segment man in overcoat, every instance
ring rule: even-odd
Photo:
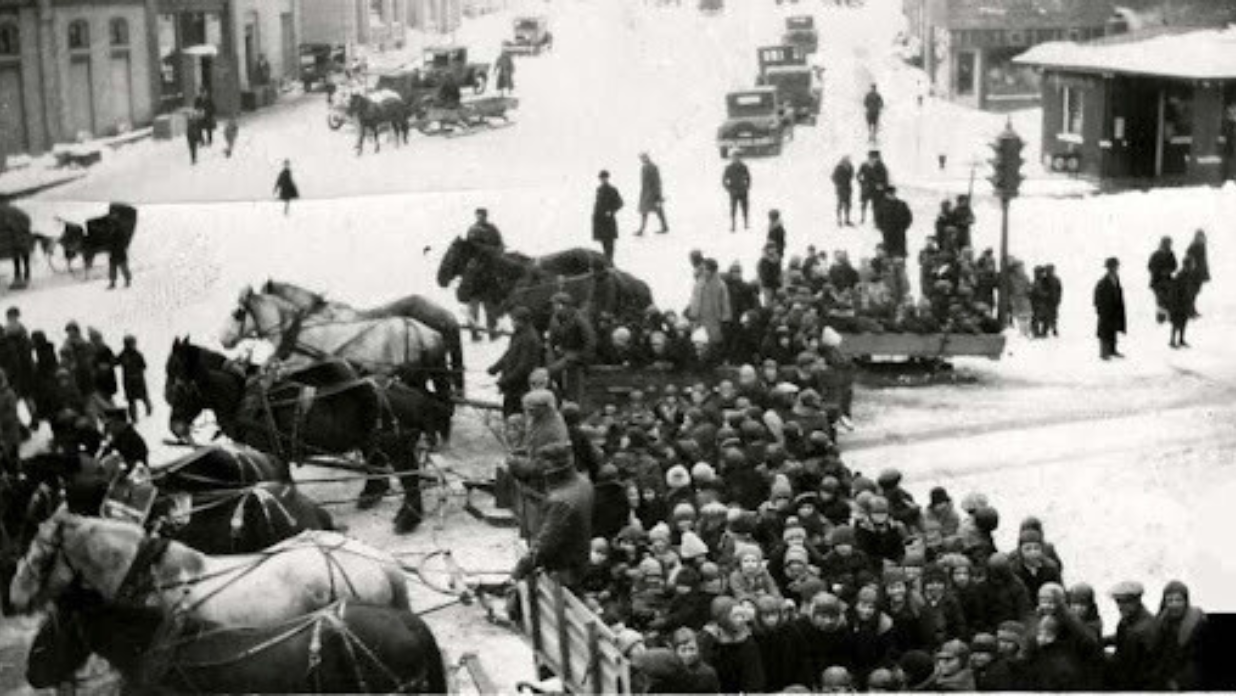
[[[1107,259],[1105,264],[1107,272],[1096,284],[1093,301],[1098,318],[1097,335],[1100,342],[1100,356],[1104,361],[1114,357],[1121,358],[1125,357],[1117,349],[1117,337],[1119,333],[1125,333],[1127,328],[1125,306],[1122,288],[1118,273],[1119,261],[1115,256]]]
[[[641,153],[640,158],[642,163],[641,170],[641,187],[639,203],[640,221],[640,226],[635,235],[643,235],[647,218],[650,213],[656,213],[662,228],[657,233],[668,233],[668,228],[663,207],[664,200],[661,177],[658,166],[651,161],[650,156],[646,153]]]
[[[574,468],[569,442],[545,448],[541,453],[546,467],[544,475],[548,491],[544,501],[542,522],[531,541],[528,552],[518,563],[512,575],[518,581],[540,568],[569,588],[573,588],[581,581],[589,560],[594,496],[593,484]]]
[[[520,306],[512,309],[511,316],[514,327],[507,350],[500,359],[489,368],[490,375],[500,375],[497,381],[498,390],[503,394],[503,415],[509,416],[520,411],[522,397],[529,391],[528,378],[533,370],[543,364],[544,351],[541,339],[532,325],[532,312],[526,307]]]
[[[612,262],[614,257],[614,246],[617,236],[617,226],[616,215],[624,204],[623,200],[618,190],[609,183],[609,172],[603,169],[599,175],[600,183],[597,189],[592,218],[593,239],[600,242],[606,258]]]

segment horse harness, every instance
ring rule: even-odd
[[[116,601],[123,604],[141,604],[144,597],[156,589],[152,570],[162,559],[170,545],[169,540],[156,536],[145,536],[139,544],[137,552],[116,592]]]

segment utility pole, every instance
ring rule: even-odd
[[[993,174],[990,180],[1001,201],[1002,216],[1000,262],[999,272],[1000,276],[998,306],[998,317],[1001,327],[1008,327],[1010,308],[1010,280],[1008,272],[1009,218],[1009,208],[1011,200],[1018,196],[1021,183],[1024,179],[1021,169],[1024,162],[1021,153],[1025,142],[1012,130],[1011,119],[1006,124],[1006,128],[991,145],[995,155],[991,162],[993,169]]]

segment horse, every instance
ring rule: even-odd
[[[470,321],[473,325],[472,336],[474,341],[479,340],[479,310],[483,305],[491,340],[502,312],[500,308],[504,298],[494,285],[481,282],[471,260],[473,244],[460,237],[453,241],[441,259],[437,273],[437,283],[442,288],[447,288],[456,277],[461,279],[455,294],[458,301],[469,306]]]
[[[369,374],[399,377],[410,384],[424,389],[431,380],[439,397],[450,398],[450,380],[446,378],[446,343],[442,335],[418,321],[404,317],[339,319],[324,317],[311,318],[306,311],[274,295],[258,293],[247,287],[239,296],[237,306],[221,331],[220,342],[226,348],[234,348],[243,338],[262,338],[277,344],[276,355],[287,367],[307,367],[328,358],[342,359]]]
[[[181,543],[147,535],[140,525],[125,521],[85,517],[61,510],[42,524],[29,550],[19,563],[10,588],[10,598],[17,611],[28,611],[47,601],[54,601],[74,584],[98,593],[106,603],[127,606],[151,606],[196,620],[230,626],[268,627],[278,625],[347,597],[406,611],[410,610],[406,577],[394,556],[332,531],[306,531],[257,554],[210,556]]]
[[[332,361],[301,370],[268,386],[261,377],[251,379],[228,364],[223,356],[176,338],[166,364],[166,401],[173,407],[169,425],[174,435],[185,438],[193,421],[205,410],[213,411],[221,430],[233,440],[294,461],[308,454],[346,455],[358,451],[373,469],[385,471],[388,464],[400,473],[405,499],[396,519],[396,530],[403,534],[418,525],[423,508],[415,447],[422,433],[434,433],[449,440],[453,405],[397,382],[382,389],[372,378],[360,379],[346,362]],[[390,487],[386,477],[368,477],[358,504],[362,509],[374,506]]]
[[[409,120],[411,116],[410,109],[398,95],[389,91],[382,91],[367,95],[356,93],[351,95],[347,108],[347,114],[356,119],[359,127],[359,136],[356,148],[358,156],[363,154],[363,147],[366,134],[372,133],[375,153],[380,151],[380,132],[382,127],[387,125],[391,127],[396,145],[401,142],[407,144],[410,130]]]
[[[455,388],[462,392],[465,385],[465,367],[462,348],[460,323],[453,313],[421,295],[412,294],[381,306],[368,309],[357,309],[342,303],[330,301],[323,295],[291,283],[268,279],[262,287],[262,293],[279,297],[291,303],[309,316],[315,315],[347,321],[358,319],[380,319],[399,317],[415,320],[438,332],[445,341]]]
[[[264,628],[233,628],[171,617],[154,608],[125,607],[107,604],[96,594],[80,590],[58,604],[36,636],[27,659],[27,680],[35,689],[52,688],[72,680],[92,653],[105,658],[121,675],[128,687],[142,692],[299,693],[446,693],[448,688],[443,657],[434,635],[419,616],[406,612],[344,600],[276,626]]]

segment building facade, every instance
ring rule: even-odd
[[[1236,177],[1236,29],[1199,31],[1161,29],[1104,39],[1082,45],[1052,44],[1037,47],[1016,60],[1021,64],[1042,70],[1043,135],[1041,156],[1046,164],[1072,158],[1078,174],[1095,179],[1131,185],[1182,184],[1218,184]]]
[[[442,34],[454,32],[460,26],[463,14],[463,0],[406,0],[407,15],[410,28],[421,32]]]
[[[938,96],[983,109],[1002,110],[1031,106],[1039,100],[1040,90],[1037,73],[1013,62],[1014,57],[1034,46],[1053,41],[1088,41],[1140,25],[1221,26],[1224,22],[1236,20],[1236,0],[902,0],[910,35],[921,48],[922,64]]]
[[[48,151],[54,143],[75,141],[79,138],[111,135],[151,122],[156,110],[149,36],[146,30],[149,8],[146,0],[0,0],[0,156]]]
[[[235,114],[245,106],[254,107],[265,103],[259,95],[268,94],[283,80],[297,80],[299,68],[299,0],[154,0],[157,9],[151,15],[149,33],[155,38],[159,107],[164,112],[191,105],[199,94],[209,91],[221,116]]]
[[[352,47],[365,47],[372,50],[384,50],[403,47],[408,27],[408,0],[300,0],[302,17],[301,32],[301,43],[340,45]]]

